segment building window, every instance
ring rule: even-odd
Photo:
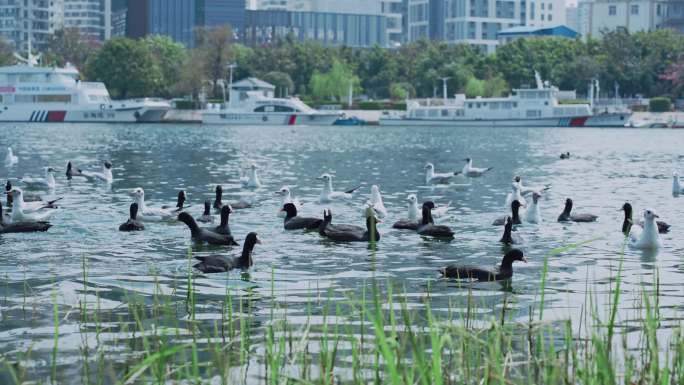
[[[541,21],[544,21],[545,19],[545,15],[543,14],[540,15]]]
[[[545,8],[545,4],[543,3],[541,3],[541,10],[544,10]]]
[[[550,13],[548,16],[548,21],[552,21],[552,16]]]
[[[610,5],[608,11],[610,12],[608,12],[610,16],[615,16],[617,13],[616,5]]]
[[[638,15],[639,13],[639,5],[637,4],[633,4],[632,6],[631,4],[630,11],[631,15]]]
[[[548,4],[548,9],[549,11],[553,10],[553,4],[551,3]]]

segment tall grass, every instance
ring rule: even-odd
[[[58,383],[129,384],[209,383],[216,384],[249,383],[275,385],[294,383],[330,385],[337,384],[447,385],[456,384],[684,384],[684,340],[681,324],[670,331],[668,340],[658,339],[663,319],[659,311],[659,278],[644,286],[637,304],[638,327],[621,327],[618,312],[621,301],[621,259],[614,279],[615,287],[608,295],[609,309],[601,309],[596,304],[597,294],[589,290],[585,321],[575,326],[571,320],[548,322],[543,318],[549,258],[571,248],[554,249],[545,257],[536,310],[531,308],[528,322],[518,322],[510,306],[516,295],[505,290],[501,310],[479,317],[476,310],[484,306],[467,283],[457,290],[468,290],[463,303],[434,310],[429,283],[419,305],[407,303],[401,285],[373,278],[355,294],[349,293],[344,300],[332,299],[333,291],[311,293],[306,308],[306,321],[290,321],[286,302],[279,302],[272,277],[270,298],[260,298],[248,289],[231,289],[228,280],[236,278],[240,273],[227,274],[227,288],[222,298],[198,296],[196,276],[188,274],[184,287],[174,287],[172,293],[164,293],[157,280],[151,297],[128,293],[123,300],[127,306],[113,311],[102,311],[97,289],[94,303],[87,302],[87,262],[83,263],[84,294],[78,319],[82,342],[79,377],[72,370],[67,378],[63,370],[73,365],[59,347],[61,321],[67,310],[59,306],[53,289],[54,343],[49,367],[29,366],[40,361],[32,349],[0,357],[0,381],[19,385],[30,381]],[[206,319],[207,308],[216,310],[215,316]],[[189,252],[188,268],[193,262]]]

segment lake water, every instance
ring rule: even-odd
[[[257,315],[268,317],[274,303],[293,325],[323,311],[320,298],[340,299],[357,296],[375,280],[383,292],[391,282],[396,295],[418,310],[429,289],[436,312],[463,305],[467,292],[471,292],[483,318],[497,315],[506,295],[517,320],[527,321],[529,309],[538,303],[544,258],[554,248],[591,240],[588,244],[548,258],[544,319],[577,321],[586,309],[590,292],[600,308],[606,306],[620,260],[623,241],[620,206],[630,200],[639,218],[644,208],[653,208],[673,229],[662,237],[664,245],[656,254],[625,250],[622,274],[622,304],[617,319],[625,325],[636,321],[633,301],[659,277],[663,336],[671,326],[680,324],[684,301],[684,199],[671,196],[671,172],[678,169],[684,175],[684,131],[615,129],[473,129],[389,127],[257,127],[236,128],[186,125],[3,124],[0,128],[0,154],[3,159],[6,146],[11,146],[21,161],[9,170],[0,164],[0,181],[42,173],[41,168],[50,165],[59,169],[54,196],[64,197],[49,233],[0,235],[0,355],[14,362],[32,351],[22,364],[29,369],[29,377],[41,381],[49,376],[54,342],[53,304],[59,305],[59,370],[62,376],[82,376],[83,339],[79,308],[84,302],[94,309],[98,297],[108,336],[99,342],[106,347],[107,360],[121,366],[136,361],[135,346],[117,314],[128,314],[127,301],[137,294],[150,306],[155,289],[174,299],[184,300],[188,274],[189,230],[180,223],[147,223],[145,232],[121,233],[117,226],[126,220],[133,187],[144,187],[148,205],[173,204],[179,188],[187,192],[192,215],[200,216],[203,200],[212,198],[215,185],[223,185],[225,202],[245,197],[258,201],[254,208],[235,212],[230,226],[241,242],[247,232],[256,231],[264,243],[254,249],[255,264],[248,274],[196,275],[197,319],[208,321],[222,318],[217,306],[229,288],[236,296],[252,296]],[[315,233],[285,232],[277,212],[281,200],[273,193],[284,185],[290,185],[307,215],[320,215],[324,207],[316,203],[321,183],[314,178],[325,172],[334,172],[337,189],[363,184],[353,201],[331,205],[337,223],[362,223],[362,208],[372,184],[380,185],[390,217],[378,226],[383,238],[374,252],[365,244],[335,244],[323,240]],[[477,283],[464,288],[438,277],[437,268],[453,262],[491,267],[501,262],[501,228],[491,226],[492,219],[505,213],[504,203],[513,175],[521,175],[526,185],[553,185],[542,199],[542,225],[519,227],[529,264],[516,264],[510,288],[497,283]],[[417,193],[420,201],[431,199],[440,204],[452,203],[451,215],[437,221],[452,226],[457,234],[452,242],[435,241],[390,228],[393,222],[406,216],[406,194]],[[464,185],[432,188],[424,186],[424,164],[431,161],[439,172],[461,169],[465,156],[474,158],[475,166],[493,166],[493,171]],[[68,159],[81,168],[99,170],[104,159],[113,161],[115,182],[108,188],[100,183],[66,180],[64,172]],[[574,198],[575,211],[599,214],[599,222],[586,224],[557,224],[566,196]],[[256,162],[264,187],[256,191],[242,190],[238,181],[241,169]],[[194,248],[194,254],[225,254],[227,248]],[[560,152],[570,151],[571,160],[559,160]]]

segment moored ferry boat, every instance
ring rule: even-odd
[[[284,98],[278,98],[274,96],[275,86],[255,78],[246,78],[231,85],[229,92],[229,102],[221,104],[209,104],[206,109],[202,110],[202,122],[206,124],[249,125],[331,125],[343,115],[338,112],[330,111],[318,111],[308,106],[299,99],[294,97]]]
[[[24,64],[0,67],[0,121],[9,122],[160,122],[171,106],[167,101],[151,99],[111,100],[108,90],[102,82],[80,82],[80,74],[76,68],[67,66],[66,68],[35,66],[36,61],[30,57]]]
[[[595,114],[590,103],[560,103],[561,99],[576,99],[573,91],[561,91],[556,87],[545,84],[538,80],[537,89],[514,89],[509,97],[493,98],[479,98],[470,99],[459,93],[452,99],[408,99],[406,114],[383,115],[380,119],[380,125],[411,125],[469,127],[623,127],[628,124],[631,113],[627,112],[610,112]]]

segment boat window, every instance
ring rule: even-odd
[[[35,95],[15,95],[15,103],[34,103],[35,101]]]
[[[468,108],[472,108],[473,107],[472,103],[468,103]]]
[[[418,117],[424,117],[425,115],[425,110],[419,109],[421,110],[416,110],[415,112],[415,116]]]
[[[494,110],[499,109],[499,103],[495,102],[493,102],[488,105],[490,105],[490,109]]]
[[[449,116],[449,111],[447,109],[443,109],[441,110],[441,114],[444,118],[445,117]]]
[[[3,95],[0,94],[0,103],[3,103],[4,102]]]
[[[437,117],[439,113],[439,111],[438,110],[432,109],[433,110],[429,110],[429,117]]]
[[[541,110],[527,110],[526,113],[526,115],[528,118],[541,117]]]
[[[37,102],[55,102],[70,103],[71,101],[71,95],[37,95]]]
[[[512,106],[513,108],[517,108],[518,104],[517,102],[512,102]]]
[[[543,103],[547,106],[550,104],[548,103],[550,102],[546,101]]]
[[[456,113],[457,116],[463,117],[464,115],[464,110],[457,110]]]
[[[273,105],[269,105],[267,106],[261,106],[254,109],[254,112],[296,112],[296,110],[292,108],[287,106]]]
[[[476,104],[476,108],[480,108],[481,107],[479,102],[477,103]]]
[[[20,74],[19,77],[19,82],[35,82],[33,83],[40,82],[44,82],[45,78],[45,76],[41,76],[40,74]]]
[[[7,74],[0,74],[0,84],[4,85],[9,83],[9,78]]]

